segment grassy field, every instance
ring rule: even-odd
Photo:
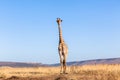
[[[120,80],[120,65],[86,65],[82,66],[69,66],[67,69],[68,74],[61,74],[59,73],[60,69],[60,67],[36,67],[26,68],[28,67],[24,68],[18,68],[4,67],[0,67],[0,80]]]

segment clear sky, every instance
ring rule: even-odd
[[[69,48],[68,62],[71,61],[77,61],[93,59],[109,58],[113,58],[120,57],[120,0],[0,0],[0,61],[6,61],[27,62],[39,62],[47,64],[56,63],[60,62],[59,61],[58,48],[58,27],[56,22],[56,18],[59,17],[63,20],[62,25],[63,35],[64,39],[67,44]]]

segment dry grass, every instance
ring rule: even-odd
[[[62,75],[64,74],[60,75],[59,73],[60,67],[39,67],[23,68],[18,68],[4,67],[0,67],[0,78],[2,79],[19,80],[29,80],[29,78],[33,78],[30,80],[120,80],[120,65],[86,65],[82,66],[71,66],[67,68],[67,70],[68,74]],[[23,78],[25,77],[27,79],[22,79]],[[20,79],[18,77],[22,78]]]

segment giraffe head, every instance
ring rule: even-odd
[[[62,21],[60,18],[57,18],[56,22],[57,22],[59,26]]]

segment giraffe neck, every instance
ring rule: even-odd
[[[61,26],[62,25],[58,24],[59,34],[59,41],[60,43],[64,42],[62,35],[62,31]]]

